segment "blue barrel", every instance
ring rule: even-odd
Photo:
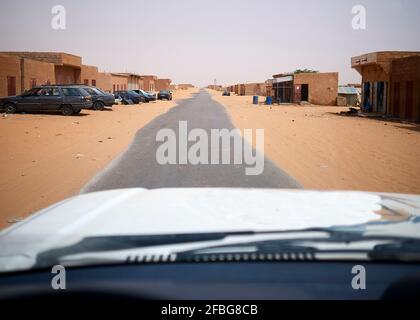
[[[272,105],[272,97],[270,96],[269,95],[266,99],[266,105]]]
[[[253,103],[254,105],[258,105],[258,96],[253,96]]]

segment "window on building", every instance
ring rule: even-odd
[[[36,78],[31,78],[30,81],[30,87],[32,88],[36,86],[37,86],[37,82]]]
[[[117,91],[116,90],[115,91],[116,87],[114,83],[113,86],[113,92]]]
[[[93,79],[92,82],[92,86],[96,86],[96,80]]]
[[[89,85],[89,80],[88,79],[84,79],[84,85]]]
[[[12,96],[16,95],[16,77],[12,76],[8,76],[7,79],[7,88],[8,96]]]
[[[119,91],[119,84],[117,84],[117,91]]]

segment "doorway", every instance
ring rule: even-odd
[[[378,82],[376,86],[376,108],[374,108],[376,112],[381,113],[385,113],[386,93],[386,86],[385,82]]]
[[[16,94],[16,77],[14,76],[8,76],[7,79],[7,91],[8,96],[15,96]]]
[[[309,100],[309,88],[308,84],[302,84],[301,87],[301,101],[308,102]]]

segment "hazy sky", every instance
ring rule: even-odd
[[[212,83],[215,77],[219,84],[264,81],[276,73],[291,71],[297,68],[310,68],[322,71],[340,71],[340,83],[360,81],[358,74],[350,68],[350,57],[367,52],[383,50],[420,50],[420,1],[416,0],[243,0],[206,1],[202,0],[113,0],[41,0],[37,1],[19,0],[0,0],[0,51],[10,50],[29,51],[60,51],[81,55],[84,63],[98,66],[101,71],[132,72],[169,77],[177,83],[189,82],[202,86]],[[358,4],[365,5],[367,12],[367,30],[357,31],[352,29],[352,7]],[[51,7],[59,4],[66,8],[66,30],[54,30],[51,26]]]

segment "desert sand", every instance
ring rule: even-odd
[[[265,129],[265,154],[280,167],[300,182],[304,188],[327,190],[352,190],[420,194],[420,125],[357,117],[348,117],[337,114],[341,111],[348,111],[349,108],[312,106],[252,105],[252,96],[237,96],[223,97],[220,92],[210,91],[215,100],[224,105],[235,126],[241,129]]]
[[[80,116],[65,117],[58,114],[15,114],[0,118],[0,228],[4,228],[34,212],[56,202],[76,194],[93,176],[103,168],[129,145],[137,131],[156,117],[166,112],[177,104],[177,100],[189,98],[196,89],[174,91],[174,101],[161,101],[138,105],[122,106],[113,106],[112,110],[98,111],[83,110]]]

